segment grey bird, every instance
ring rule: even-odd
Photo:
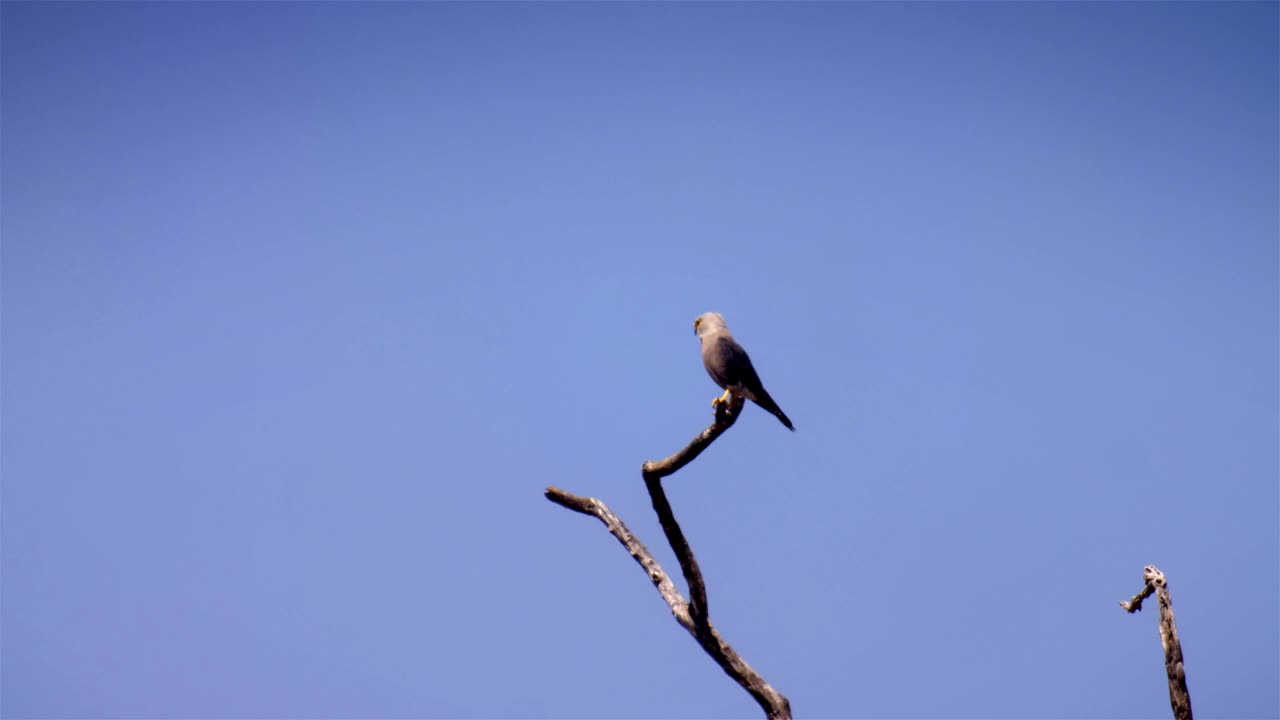
[[[694,320],[695,333],[701,340],[701,353],[705,368],[711,377],[725,392],[711,403],[714,407],[729,400],[731,395],[747,398],[775,416],[790,430],[795,431],[793,424],[765,389],[747,353],[734,339],[721,314],[708,311]]]

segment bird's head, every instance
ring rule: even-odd
[[[727,330],[727,326],[721,314],[714,312],[708,312],[697,317],[694,322],[695,334],[701,337],[707,333],[718,329],[723,330]]]

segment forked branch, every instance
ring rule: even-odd
[[[743,407],[742,398],[734,398],[730,404],[717,406],[715,421],[680,451],[662,460],[643,463],[642,472],[653,505],[665,534],[677,557],[689,588],[690,600],[686,601],[672,581],[649,551],[604,503],[596,499],[577,496],[555,487],[548,487],[545,494],[549,500],[572,510],[597,517],[642,567],[669,607],[676,621],[690,633],[719,666],[758,702],[770,720],[791,720],[789,701],[773,688],[724,641],[709,621],[705,584],[692,551],[679,526],[661,484],[661,479],[674,473],[694,459],[735,422]]]
[[[1153,566],[1145,566],[1143,575],[1145,587],[1128,601],[1120,601],[1120,605],[1131,614],[1141,610],[1142,602],[1153,593],[1157,595],[1159,606],[1159,627],[1168,679],[1171,706],[1176,720],[1192,720],[1192,711],[1186,680],[1182,651],[1176,627],[1166,580],[1162,572]]]

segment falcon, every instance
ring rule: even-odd
[[[725,392],[711,402],[713,407],[729,401],[731,396],[745,397],[775,416],[790,430],[795,431],[793,424],[765,389],[746,351],[739,345],[730,332],[721,314],[709,311],[697,317],[694,322],[695,334],[700,338],[703,363],[710,376]]]

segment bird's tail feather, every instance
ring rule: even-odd
[[[760,392],[754,393],[755,397],[750,398],[758,405],[778,418],[781,423],[790,430],[794,432],[795,427],[786,415],[766,391],[762,388]]]

